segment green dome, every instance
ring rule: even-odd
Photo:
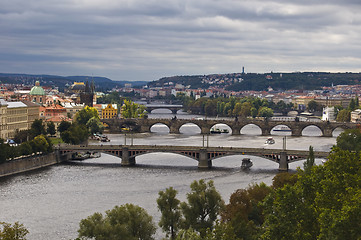
[[[43,88],[41,87],[39,82],[37,81],[34,87],[31,89],[29,94],[32,95],[45,95],[45,92]]]

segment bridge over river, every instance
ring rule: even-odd
[[[136,164],[136,157],[144,154],[156,152],[163,152],[179,154],[193,159],[198,161],[198,168],[205,169],[212,167],[212,160],[226,156],[235,155],[243,156],[244,155],[259,156],[279,164],[279,170],[287,172],[289,163],[306,159],[309,153],[308,151],[276,149],[252,148],[228,147],[208,147],[186,146],[149,145],[61,145],[58,149],[61,155],[64,155],[75,152],[101,152],[116,156],[121,158],[121,164],[125,166],[131,166]],[[315,151],[314,154],[315,158],[327,158],[330,152],[323,152]]]
[[[225,119],[213,119],[209,120],[205,119],[179,119],[175,118],[171,119],[155,119],[150,118],[146,119],[103,119],[102,122],[108,125],[108,130],[113,133],[118,133],[122,132],[122,129],[129,129],[134,132],[151,132],[151,127],[157,124],[164,124],[169,128],[169,132],[173,134],[179,134],[182,126],[186,124],[194,124],[201,129],[201,134],[209,134],[212,127],[218,124],[226,124],[231,130],[233,135],[240,135],[241,129],[247,125],[252,124],[258,126],[261,130],[263,136],[270,135],[272,129],[278,126],[285,126],[289,128],[292,136],[302,136],[302,132],[306,127],[315,126],[320,129],[324,137],[333,137],[333,132],[336,128],[349,129],[353,129],[357,127],[357,124],[344,122],[332,122],[322,121],[318,122],[296,121],[284,121],[264,120],[249,118],[242,118],[233,120]]]

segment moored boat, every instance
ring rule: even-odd
[[[241,169],[243,170],[247,170],[251,167],[253,166],[253,162],[249,159],[251,158],[243,158],[242,160]]]
[[[291,132],[291,128],[290,130],[289,128],[285,126],[280,126],[282,127],[277,127],[274,129],[272,130],[274,131],[289,132]]]

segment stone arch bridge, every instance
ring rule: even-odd
[[[144,154],[156,152],[163,152],[179,154],[193,159],[198,161],[198,168],[203,169],[209,169],[212,165],[212,160],[225,156],[236,155],[241,155],[239,156],[247,155],[258,156],[269,160],[278,163],[280,171],[287,171],[289,163],[306,159],[309,153],[308,151],[290,150],[255,148],[222,147],[212,147],[182,146],[149,145],[83,145],[85,146],[77,145],[61,145],[57,150],[62,155],[64,155],[75,152],[101,152],[116,156],[121,158],[121,164],[125,166],[131,166],[136,164],[136,157]],[[315,158],[327,158],[329,154],[328,152],[319,152],[315,151],[314,154]]]
[[[247,118],[235,120],[218,119],[214,120],[186,119],[152,119],[150,118],[146,119],[103,119],[102,122],[108,124],[109,132],[114,133],[118,133],[122,132],[122,129],[130,129],[134,132],[150,132],[151,127],[156,124],[163,124],[167,126],[172,134],[180,134],[180,129],[184,124],[193,123],[201,129],[201,134],[209,134],[212,127],[217,124],[224,124],[230,127],[232,131],[232,135],[239,135],[242,128],[247,125],[254,124],[260,128],[263,136],[270,135],[272,129],[277,126],[284,125],[288,127],[291,131],[291,136],[302,136],[302,130],[309,126],[316,126],[321,130],[322,136],[331,137],[333,132],[336,128],[349,129],[353,129],[357,127],[357,124],[353,123],[337,122],[330,122],[322,121],[318,122],[296,121],[266,121],[264,120]]]

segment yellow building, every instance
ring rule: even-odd
[[[116,118],[117,116],[118,111],[117,104],[103,104],[102,107],[101,115],[101,119],[105,119]]]
[[[0,113],[1,111],[0,120],[0,138],[5,139],[14,137],[17,131],[25,130],[30,129],[31,125],[35,119],[39,119],[39,111],[40,105],[27,101],[11,102],[7,102],[1,99],[0,100]]]

